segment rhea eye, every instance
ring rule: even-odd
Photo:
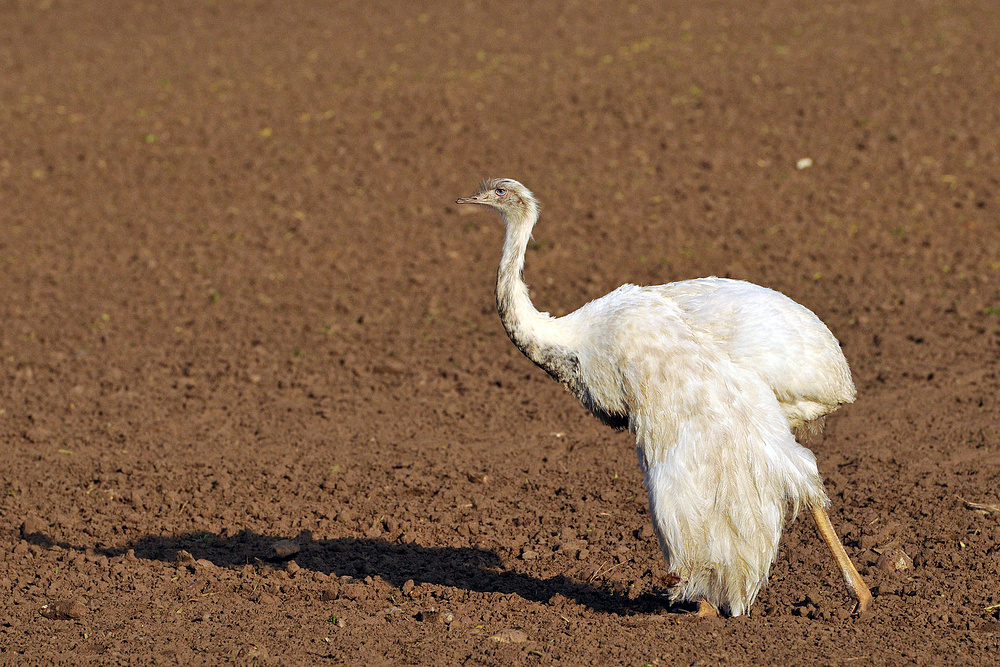
[[[506,190],[503,188],[496,188],[495,191],[498,196],[503,196],[506,194]]]

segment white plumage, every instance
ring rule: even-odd
[[[792,431],[854,400],[855,391],[848,366],[835,337],[811,311],[773,290],[737,280],[707,278],[651,287],[625,285],[565,316],[556,319],[533,308],[522,275],[526,247],[540,209],[529,189],[509,178],[486,181],[476,195],[456,201],[494,207],[507,226],[498,276],[496,300],[504,327],[517,348],[576,395],[589,410],[613,427],[627,428],[635,435],[639,462],[645,476],[652,519],[668,567],[679,579],[673,598],[699,602],[702,615],[720,609],[732,615],[745,614],[767,580],[789,507],[796,513],[802,504],[811,508],[821,534],[832,549],[859,610],[870,607],[871,596],[834,533],[824,508],[829,504],[812,453],[796,441]]]

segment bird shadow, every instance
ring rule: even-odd
[[[307,532],[292,540],[299,549],[290,559],[273,558],[275,543],[287,538],[263,535],[245,529],[232,535],[201,532],[170,536],[147,535],[117,548],[83,546],[54,541],[42,532],[22,533],[22,539],[45,548],[58,547],[116,557],[132,551],[136,558],[177,563],[183,550],[196,560],[206,560],[219,567],[231,568],[249,565],[259,568],[282,568],[291,559],[302,569],[339,577],[361,578],[376,575],[398,588],[409,580],[482,593],[515,594],[527,600],[546,603],[560,595],[598,612],[625,616],[629,615],[663,613],[689,613],[693,607],[683,603],[671,603],[663,593],[654,591],[632,598],[612,586],[580,581],[563,575],[541,578],[504,568],[501,559],[494,551],[469,547],[429,547],[417,544],[355,537],[313,540]]]

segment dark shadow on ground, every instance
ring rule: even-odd
[[[671,605],[665,595],[648,594],[632,599],[626,595],[560,575],[542,579],[502,568],[502,561],[494,551],[464,547],[427,547],[413,543],[395,543],[379,539],[345,538],[313,540],[304,534],[292,540],[301,548],[291,559],[301,568],[336,576],[366,577],[378,575],[398,588],[411,578],[416,584],[427,583],[484,593],[512,593],[531,601],[546,602],[556,595],[561,595],[600,612],[624,615],[691,611],[691,606]],[[188,551],[195,560],[204,559],[220,567],[241,567],[248,564],[258,567],[284,567],[285,561],[271,557],[275,543],[286,538],[260,535],[246,529],[233,535],[226,536],[203,532],[170,537],[145,536],[121,548],[93,548],[95,552],[111,557],[121,556],[131,549],[137,558],[176,562],[180,551]],[[21,536],[27,541],[47,548],[55,545],[85,552],[89,547],[55,542],[43,533],[28,533]]]

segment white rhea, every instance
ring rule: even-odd
[[[479,192],[456,203],[485,205],[498,211],[507,228],[498,274],[496,300],[502,323],[513,343],[531,360],[564,385],[594,414],[614,428],[628,428],[636,438],[638,457],[648,492],[650,513],[668,569],[679,579],[671,594],[673,599],[698,602],[700,616],[722,611],[734,616],[746,614],[765,583],[777,551],[788,509],[808,505],[839,566],[860,613],[872,606],[872,596],[838,540],[825,508],[830,505],[813,454],[796,441],[793,431],[854,400],[856,394],[847,363],[835,337],[811,311],[778,292],[745,282],[714,277],[646,287],[627,284],[565,316],[554,318],[533,308],[522,274],[526,247],[540,212],[537,200],[524,185],[509,179],[486,180]]]

